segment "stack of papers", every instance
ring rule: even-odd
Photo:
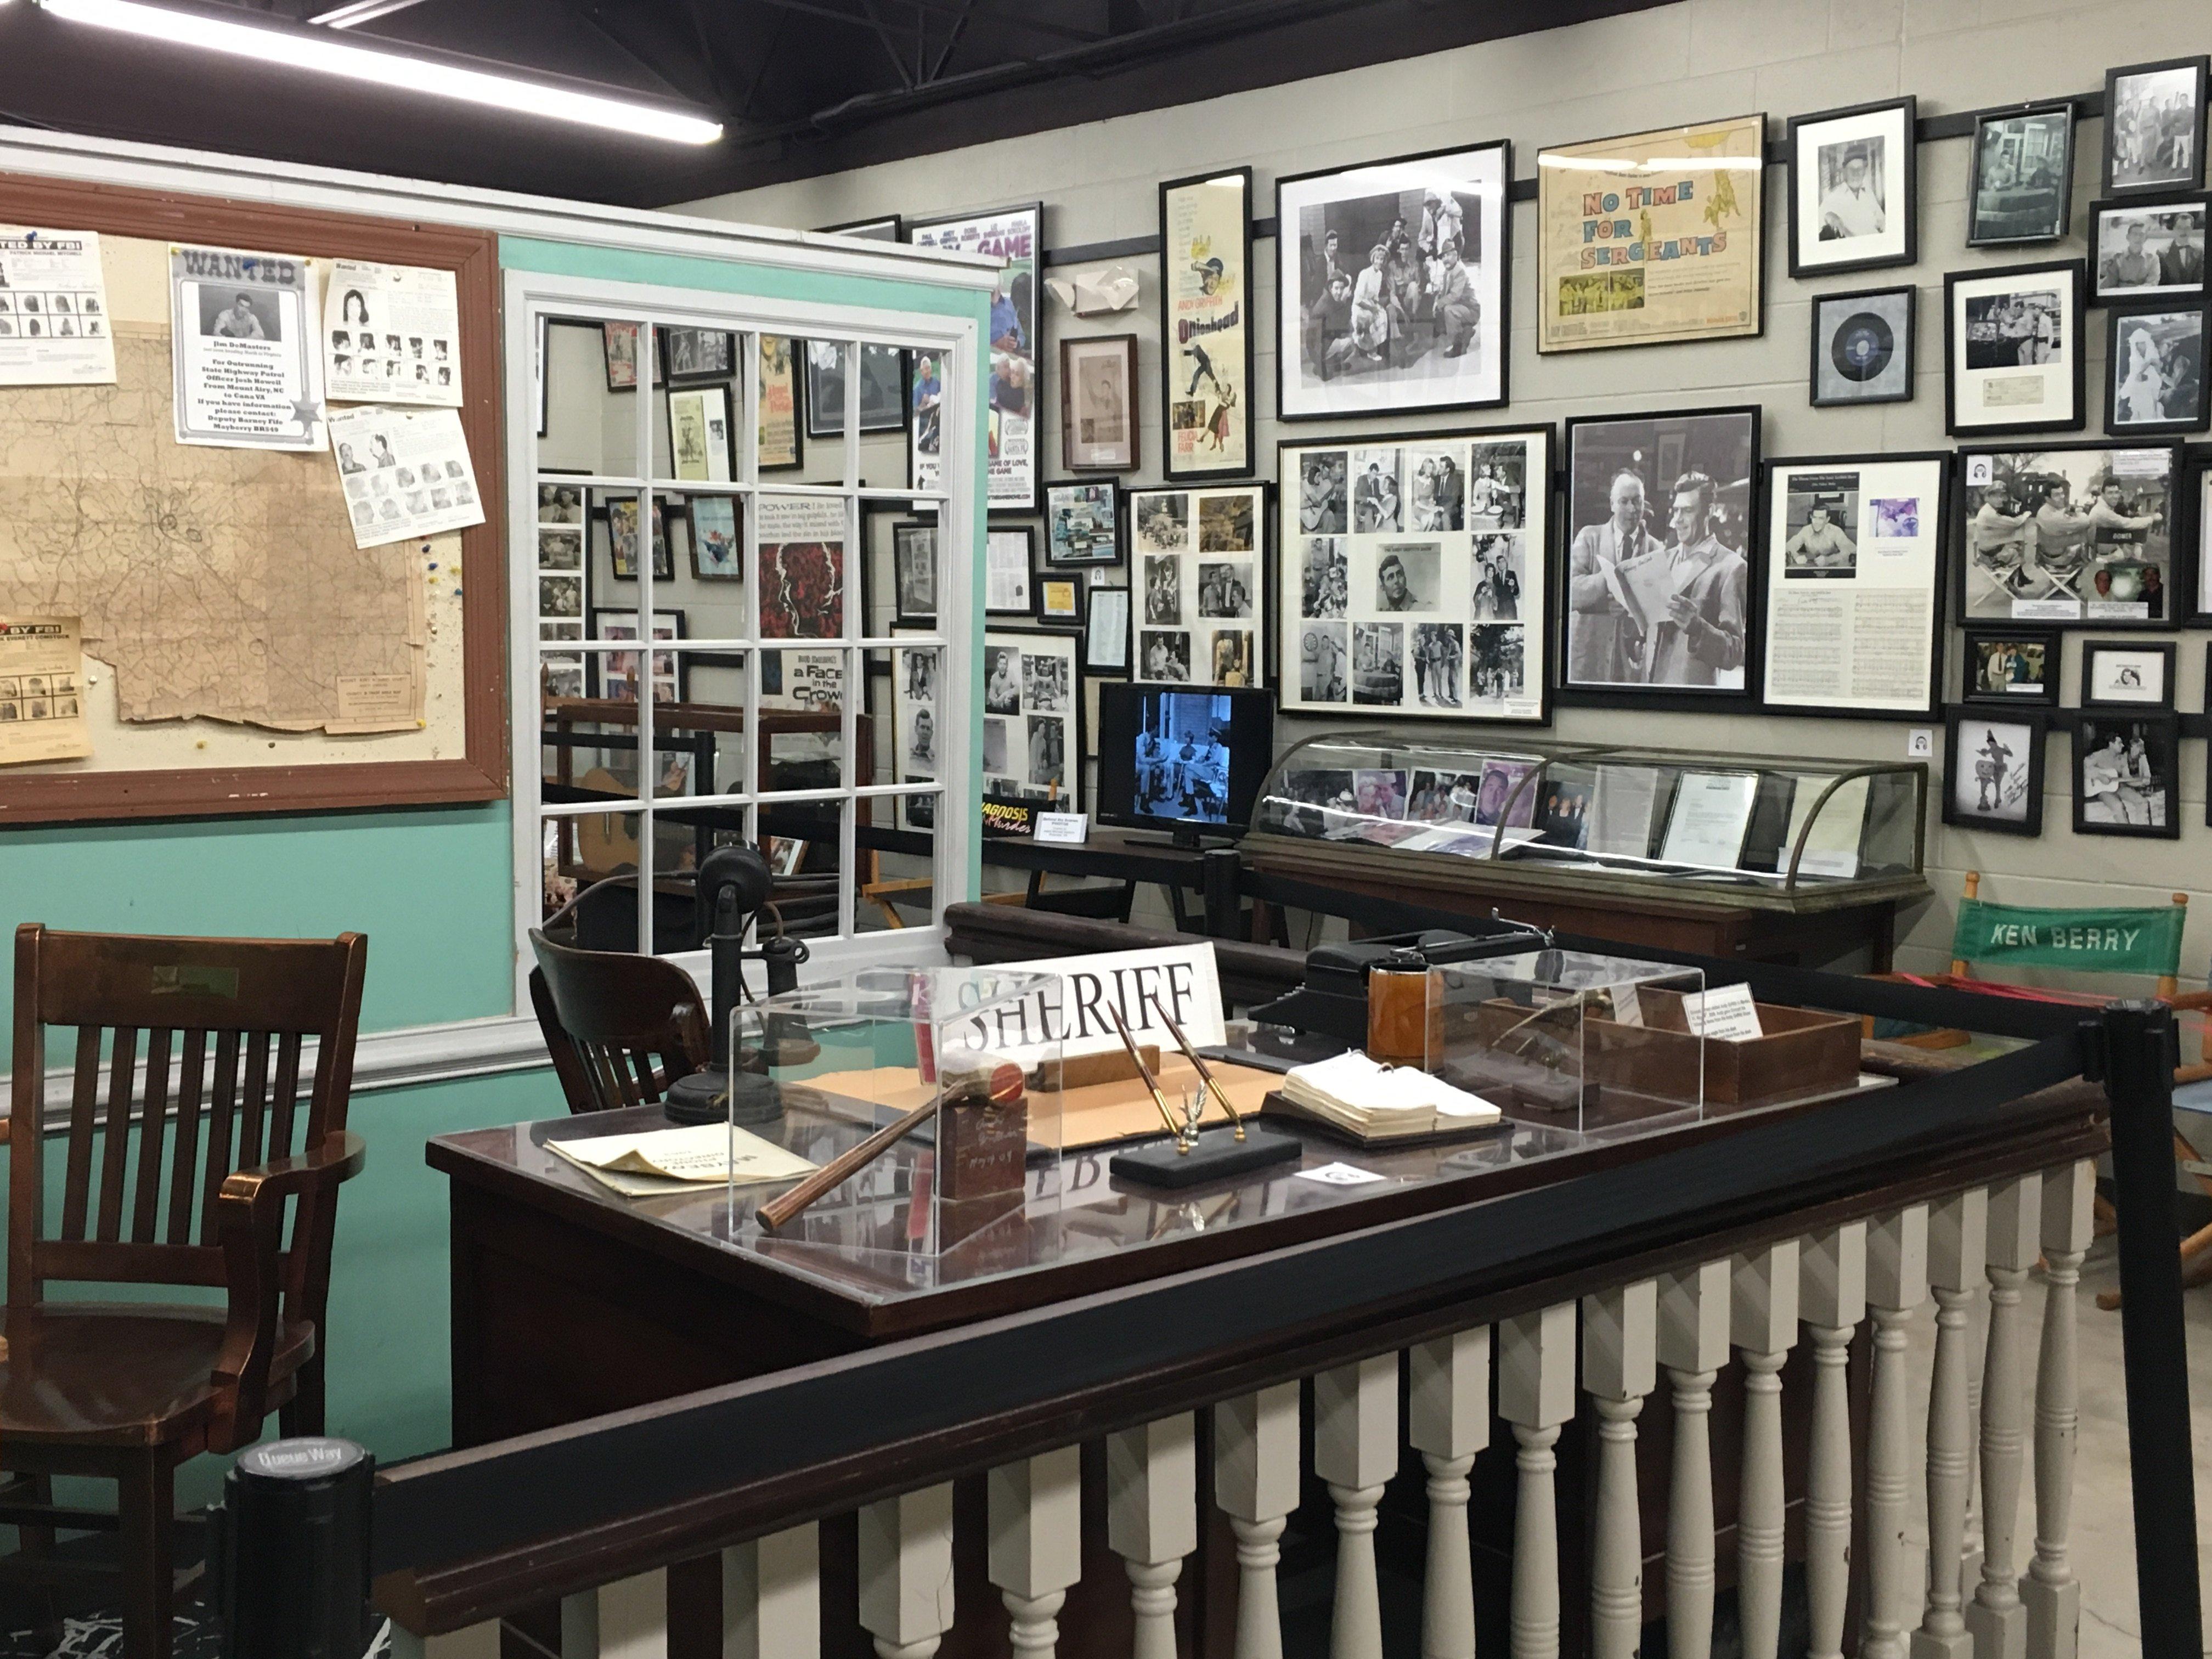
[[[794,1180],[815,1170],[812,1162],[750,1133],[720,1122],[631,1134],[547,1140],[545,1146],[623,1197],[636,1197],[693,1190],[702,1185]]]
[[[1330,1059],[1294,1067],[1285,1075],[1279,1095],[1299,1112],[1368,1140],[1481,1127],[1500,1119],[1500,1108],[1418,1068],[1382,1066],[1362,1052],[1353,1051]]]

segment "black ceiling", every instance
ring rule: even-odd
[[[256,64],[70,23],[28,4],[0,5],[0,119],[66,131],[636,206],[653,206],[1197,100],[1651,6],[1660,0],[382,0],[384,11],[348,31],[355,40],[399,43],[683,103],[725,123],[725,139],[704,149],[671,146]],[[342,0],[270,0],[255,6],[206,0],[156,1],[301,27]],[[1237,160],[1235,134],[1224,134],[1223,161]]]

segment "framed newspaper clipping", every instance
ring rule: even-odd
[[[1543,149],[1539,155],[1538,349],[1544,353],[1757,336],[1763,331],[1764,114],[1751,115]]]
[[[1337,714],[1365,708],[1408,717],[1536,724],[1548,719],[1547,598],[1553,429],[1547,426],[1281,445],[1279,458],[1285,520],[1278,601],[1284,657],[1278,677],[1284,711]]]
[[[1255,469],[1251,389],[1254,365],[1250,274],[1252,171],[1249,167],[1162,183],[1158,190],[1163,268],[1162,342],[1164,471],[1171,482],[1194,482],[1250,476]]]

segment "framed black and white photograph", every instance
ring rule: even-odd
[[[939,647],[899,645],[890,650],[893,730],[894,781],[902,785],[933,783],[939,778],[943,653]],[[897,797],[896,828],[927,831],[936,828],[938,795],[902,794]],[[890,636],[899,640],[913,630],[894,625]]]
[[[1045,562],[1048,566],[1112,565],[1121,558],[1119,525],[1120,489],[1113,481],[1087,481],[1046,485]]]
[[[1753,647],[1748,562],[1753,489],[1759,457],[1760,410],[1750,406],[1623,416],[1582,417],[1566,422],[1567,507],[1561,696],[1566,701],[1653,707],[1672,699],[1692,708],[1732,702],[1748,707]]]
[[[2172,446],[2130,447],[2089,442],[2001,452],[1961,450],[1963,556],[1957,560],[1959,619],[1963,623],[2170,627],[2175,615],[2172,529],[2181,456]]]
[[[863,433],[896,432],[903,429],[908,398],[908,355],[895,347],[862,343],[859,349],[861,392],[858,428]],[[807,435],[814,439],[842,439],[844,433],[848,344],[840,341],[809,339],[803,342],[805,373],[805,412]]]
[[[1885,719],[1932,718],[1941,702],[1942,553],[1950,522],[1948,497],[1952,460],[1948,452],[1777,460],[1766,465],[1760,582],[1765,637],[1760,694],[1763,712]]]
[[[1945,278],[1946,433],[1956,436],[2081,430],[2086,424],[2084,325],[2087,269],[2077,259],[1987,271],[1949,272]]]
[[[907,519],[893,524],[893,568],[896,617],[900,624],[920,627],[935,625],[938,589],[937,524]]]
[[[2151,641],[2086,640],[2082,641],[2077,700],[2083,709],[2130,709],[2141,712],[2171,712],[2173,705],[2177,645],[2172,641]]]
[[[2194,508],[2193,520],[2185,529],[2194,546],[2193,553],[2186,557],[2187,574],[2194,579],[2190,583],[2188,626],[2212,628],[2212,459],[2199,459],[2192,465],[2179,500]]]
[[[2057,707],[2059,698],[2060,636],[2015,629],[1969,626],[1963,630],[1962,701],[1971,703],[2008,704],[2027,707]]]
[[[1279,411],[1285,421],[1498,406],[1508,400],[1510,146],[1499,141],[1279,179],[1276,185]]]
[[[606,386],[608,392],[633,391],[638,385],[638,353],[639,324],[625,322],[605,322],[601,325],[602,341]]]
[[[1815,295],[1812,307],[1809,398],[1814,407],[1910,401],[1915,393],[1915,328],[1918,289],[1908,287]]]
[[[1080,625],[1083,620],[1081,581],[1076,577],[1058,574],[1047,571],[1035,579],[1036,603],[1035,616],[1039,622],[1061,625]]]
[[[732,380],[736,369],[736,336],[726,331],[663,325],[655,329],[660,347],[664,380],[671,384]]]
[[[2072,720],[2073,827],[2076,834],[2179,839],[2179,725],[2173,715],[2083,712]]]
[[[1138,343],[1134,334],[1063,339],[1060,343],[1062,465],[1067,471],[1133,471],[1139,465],[1141,445],[1135,400]]]
[[[1790,118],[1787,138],[1790,232],[1790,274],[1796,277],[1913,263],[1917,258],[1917,100],[1907,98]]]
[[[1265,540],[1267,486],[1255,483],[1198,489],[1133,489],[1126,498],[1133,586],[1142,593],[1139,638],[1131,672],[1135,679],[1233,686],[1258,686],[1266,665],[1267,564]]]
[[[1085,635],[1085,673],[1105,678],[1126,678],[1129,672],[1131,591],[1126,585],[1094,586],[1089,590]]]
[[[2208,57],[2199,56],[2107,69],[2105,92],[2105,136],[2101,193],[2107,195],[2198,186],[2206,181],[2203,151]]]
[[[2106,429],[2114,437],[2198,433],[2212,423],[2212,408],[2204,373],[2208,330],[2212,330],[2212,309],[2201,300],[2189,306],[2149,306],[2113,310],[2109,316],[2104,415]]]
[[[1425,434],[1418,438],[1282,444],[1277,475],[1285,481],[1277,625],[1283,643],[1278,694],[1285,713],[1389,712],[1393,716],[1537,724],[1547,719],[1551,626],[1545,574],[1551,539],[1551,428]]]
[[[2045,784],[2045,717],[2039,709],[1975,710],[1952,710],[1947,720],[1942,819],[1946,825],[2033,837],[2041,835]]]
[[[990,629],[984,636],[984,716],[981,765],[984,798],[1054,803],[1057,810],[1080,811],[1085,714],[1082,690],[1081,635],[1073,630],[1039,629]]]
[[[1973,172],[1969,191],[1968,246],[1990,246],[2063,240],[2070,229],[2074,153],[2074,109],[2070,101],[2053,105],[1983,113],[1976,121]]]
[[[994,527],[988,530],[984,614],[988,616],[1030,617],[1034,615],[1035,599],[1033,592],[1036,531],[1032,526]]]
[[[2092,302],[2100,304],[2164,299],[2203,298],[2207,291],[2205,258],[2209,198],[2202,194],[2157,201],[2101,200],[2091,208],[2091,237],[2094,254]]]

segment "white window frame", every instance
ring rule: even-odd
[[[844,787],[775,797],[775,800],[889,799],[910,790],[893,782],[855,786],[856,716],[865,696],[867,650],[935,646],[942,651],[933,918],[927,925],[860,933],[854,927],[859,871],[854,811],[842,813],[839,934],[811,941],[802,981],[862,966],[945,962],[943,907],[970,894],[978,828],[972,809],[973,665],[978,635],[974,542],[978,462],[974,444],[952,441],[969,429],[981,335],[974,319],[510,270],[503,275],[510,599],[509,656],[515,1008],[525,1011],[532,957],[527,933],[543,920],[542,714],[538,696],[537,377],[523,367],[533,363],[539,316],[595,319],[843,341],[848,347],[848,385],[855,386],[859,343],[888,344],[935,355],[942,367],[942,467],[935,503],[940,516],[938,626],[935,635],[873,637],[861,605],[865,509],[872,502],[912,502],[918,494],[904,486],[859,489],[859,398],[848,398],[841,483],[790,484],[760,480],[751,459],[757,433],[758,352],[743,352],[742,410],[734,412],[746,459],[732,494],[810,495],[850,499],[846,651],[853,686],[843,704]],[[655,494],[677,484],[652,479],[653,410],[645,377],[650,355],[641,331],[638,456]],[[758,777],[758,669],[747,675],[744,781]],[[641,698],[638,736],[641,778],[653,745],[653,704]],[[757,606],[757,514],[745,514],[750,596]],[[640,560],[638,609],[648,613],[655,605],[651,556]],[[666,956],[705,984],[708,958],[703,950]],[[740,797],[683,798],[685,805],[757,801],[751,787]],[[642,799],[575,809],[579,812],[645,811]],[[635,477],[576,477],[586,487],[633,487]],[[650,639],[639,639],[641,684],[650,686]],[[653,836],[641,836],[641,878],[650,880]],[[641,947],[650,946],[651,905],[641,903]],[[712,640],[682,642],[684,650],[717,649]],[[726,647],[758,653],[758,641]]]

